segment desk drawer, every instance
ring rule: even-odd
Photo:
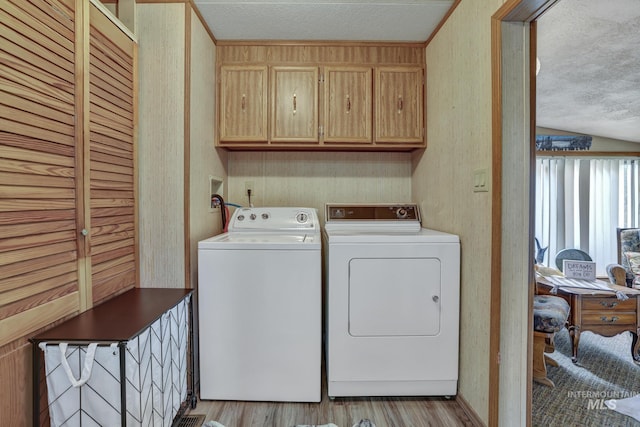
[[[620,300],[614,297],[605,298],[583,298],[582,309],[585,310],[602,310],[625,311],[635,311],[637,302],[635,298],[630,298],[626,300]]]
[[[590,312],[583,311],[582,316],[582,321],[583,325],[636,325],[636,312],[624,312],[609,310],[610,311]]]

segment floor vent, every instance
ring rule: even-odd
[[[174,427],[200,427],[204,424],[205,420],[205,415],[185,415],[180,420]]]

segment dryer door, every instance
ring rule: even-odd
[[[349,263],[349,335],[357,337],[406,336],[433,336],[440,333],[441,297],[441,261],[437,258],[352,258]]]

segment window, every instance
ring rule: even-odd
[[[586,251],[596,263],[597,274],[605,277],[607,264],[617,262],[616,235],[615,231],[617,227],[640,227],[640,200],[639,195],[640,169],[640,160],[635,158],[537,157],[536,162],[535,235],[543,247],[549,247],[543,264],[555,267],[555,254],[565,248],[576,248]]]

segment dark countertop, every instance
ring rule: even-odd
[[[160,317],[163,313],[172,308],[193,291],[192,289],[160,288],[135,288],[115,297],[92,308],[50,329],[31,338],[32,342],[54,341],[107,342],[126,341],[134,337]]]

